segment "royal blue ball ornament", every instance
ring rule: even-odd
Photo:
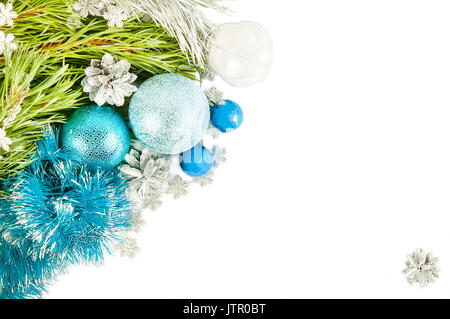
[[[206,96],[197,84],[191,80],[183,76],[175,74],[159,74],[145,81],[134,94],[130,102],[129,113],[130,125],[138,140],[150,149],[162,154],[178,154],[188,150],[201,141],[208,128],[210,120],[210,110]]]
[[[180,165],[183,172],[192,177],[199,177],[207,174],[212,168],[214,164],[214,158],[211,152],[200,143],[189,150],[185,152],[180,155]]]
[[[61,136],[62,145],[67,152],[76,160],[80,161],[91,168],[110,169],[118,165],[124,158],[130,148],[130,134],[127,125],[119,113],[109,106],[87,105],[77,109],[62,127]]]
[[[243,121],[243,112],[240,106],[236,103],[230,100],[225,100],[223,104],[216,104],[211,107],[211,124],[218,129],[223,132],[229,132],[239,128]]]

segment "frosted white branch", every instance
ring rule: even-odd
[[[10,52],[17,49],[17,45],[14,40],[14,35],[11,33],[6,34],[2,31],[0,29],[0,56],[7,52]]]
[[[9,152],[10,148],[9,145],[12,144],[12,140],[6,136],[6,131],[3,129],[5,128],[0,128],[0,149],[1,147],[4,151]]]

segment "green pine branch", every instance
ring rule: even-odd
[[[7,55],[5,61],[5,70],[0,87],[0,126],[6,130],[6,136],[12,140],[9,153],[0,148],[0,180],[13,175],[30,163],[33,154],[36,146],[36,141],[43,136],[43,129],[50,124],[63,123],[68,112],[75,107],[80,100],[82,91],[73,89],[78,78],[72,75],[65,75],[70,68],[67,64],[50,70],[46,62],[49,57],[49,53],[39,53],[32,50],[27,46],[22,46],[16,51]],[[20,110],[14,120],[10,124],[5,124],[5,120],[10,116],[16,107]],[[48,76],[41,76],[44,72]],[[0,192],[0,196],[6,195]]]
[[[176,72],[180,65],[189,65],[188,59],[179,46],[178,42],[163,29],[151,23],[143,23],[134,18],[126,22],[123,28],[108,28],[105,19],[89,17],[84,19],[71,8],[75,1],[65,0],[17,0],[13,3],[18,16],[13,25],[7,32],[12,32],[18,41],[32,45],[38,50],[50,52],[49,63],[58,64],[64,62],[73,66],[72,72],[82,74],[92,58],[101,58],[106,52],[130,62],[134,71],[138,71],[142,78],[165,72]],[[194,68],[180,71],[191,77],[195,70]]]

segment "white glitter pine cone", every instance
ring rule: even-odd
[[[111,105],[122,106],[125,102],[125,97],[129,97],[137,90],[136,86],[132,84],[138,77],[134,74],[129,72],[131,65],[127,60],[121,60],[116,63],[117,59],[109,54],[105,54],[101,60],[93,59],[90,67],[86,68],[85,72],[86,76],[82,81],[83,91],[89,94],[90,99],[99,105],[103,105],[107,103]]]
[[[125,159],[128,164],[125,164],[120,167],[120,171],[127,177],[129,181],[130,189],[138,194],[141,199],[150,199],[162,196],[160,195],[166,191],[169,180],[169,169],[170,163],[169,159],[160,156],[156,153],[147,148],[146,148],[140,153],[135,150],[131,150],[130,154],[127,154]]]
[[[438,258],[433,256],[432,252],[426,252],[422,249],[416,249],[413,253],[408,256],[408,260],[406,262],[406,268],[402,271],[407,277],[407,281],[411,284],[418,283],[422,288],[435,281],[439,276],[439,267],[437,266]]]

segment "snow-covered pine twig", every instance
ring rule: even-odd
[[[14,40],[15,38],[13,34],[11,33],[5,34],[1,29],[0,32],[0,56],[1,56],[7,52],[11,52],[17,49],[17,44]]]
[[[0,127],[0,149],[2,149],[7,152],[9,152],[10,148],[10,146],[8,145],[12,144],[12,140],[11,139],[7,137],[5,129],[2,127]],[[2,156],[1,158],[3,158]]]

